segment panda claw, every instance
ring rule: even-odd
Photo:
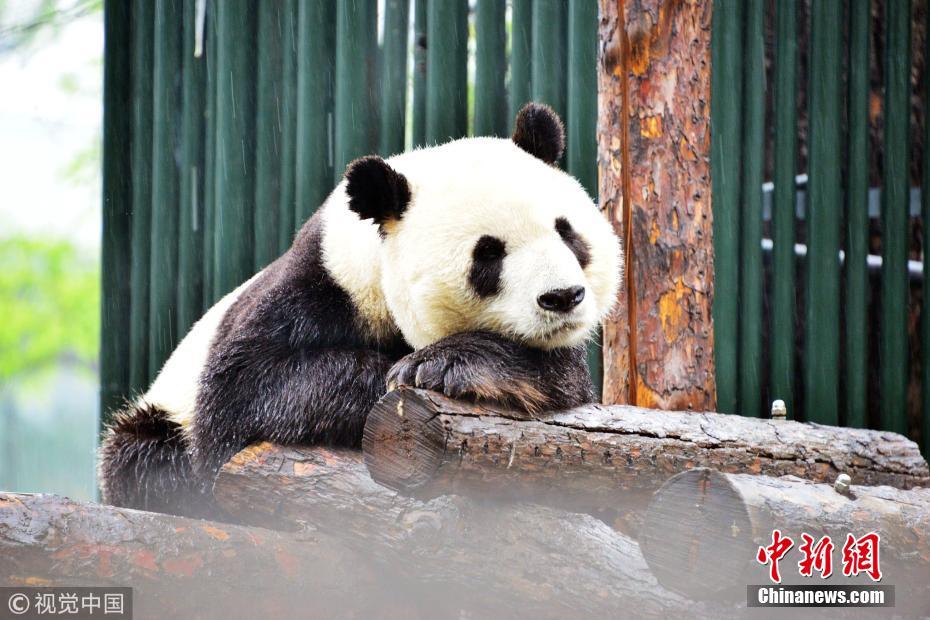
[[[447,373],[447,365],[444,359],[428,359],[422,362],[417,368],[415,379],[416,386],[424,389],[428,389],[439,392],[444,392],[445,377]]]
[[[469,395],[469,391],[467,386],[463,385],[461,381],[457,380],[456,374],[452,368],[445,375],[444,379],[443,393],[450,398],[463,398]]]
[[[423,362],[415,357],[416,353],[411,355],[400,360],[389,371],[386,379],[390,391],[400,386],[417,387],[427,387],[422,384],[420,370],[423,366]]]
[[[404,379],[404,371],[406,367],[406,362],[402,361],[394,365],[389,371],[386,378],[386,382],[388,391],[396,390],[399,387],[407,384]]]

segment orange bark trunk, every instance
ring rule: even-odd
[[[710,162],[710,49],[712,1],[708,0],[600,0],[598,159],[601,204],[624,241],[626,271],[617,309],[604,325],[604,401],[667,409],[714,410],[716,402],[711,310],[713,295],[713,263]]]

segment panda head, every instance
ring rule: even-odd
[[[345,189],[350,211],[378,226],[380,283],[389,312],[408,343],[419,349],[446,336],[463,331],[487,330],[545,349],[581,344],[614,305],[622,264],[619,243],[611,227],[581,185],[554,165],[563,152],[564,130],[558,116],[546,106],[530,104],[520,110],[512,139],[484,138],[464,139],[390,158],[366,157],[351,163],[346,173]]]

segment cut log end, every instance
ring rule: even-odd
[[[832,485],[791,476],[776,477],[727,473],[698,469],[677,474],[656,492],[646,514],[640,540],[643,555],[660,584],[696,599],[739,600],[746,592],[737,586],[768,579],[768,568],[758,563],[757,549],[770,545],[775,528],[800,547],[803,533],[816,540],[829,535],[839,551],[847,537],[874,532],[880,536],[882,582],[897,587],[896,608],[905,614],[916,612],[922,617],[930,607],[930,540],[923,533],[930,531],[930,489],[897,489],[887,486],[851,486],[842,494]],[[829,577],[803,576],[795,563],[801,552],[798,546],[794,554],[783,558],[781,575],[784,584],[828,583],[842,585],[871,583],[872,577],[865,574],[847,576],[837,569]]]
[[[745,563],[721,561],[721,558],[751,558],[753,553],[752,526],[747,509],[738,492],[723,474],[707,468],[698,468],[674,475],[655,495],[648,510],[649,517],[640,529],[640,543],[648,563],[660,583],[696,599],[715,599],[722,584],[742,583]]]
[[[377,403],[369,414],[364,431],[362,443],[365,463],[372,478],[384,486],[401,491],[412,491],[430,481],[442,462],[445,452],[445,435],[440,421],[436,413],[415,391],[401,388],[389,393]]]

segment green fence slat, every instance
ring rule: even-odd
[[[282,102],[281,91],[283,82],[282,17],[283,4],[279,2],[262,2],[257,4],[258,20],[257,39],[256,98],[255,138],[255,192],[253,218],[254,234],[254,270],[259,270],[277,258],[279,246],[279,215],[280,199],[282,123]]]
[[[362,155],[377,153],[380,145],[381,109],[381,102],[382,94],[378,87],[381,83],[381,76],[383,49],[383,44],[379,40],[379,18],[377,2],[365,7],[365,13],[369,19],[364,31],[369,35],[364,39],[367,46],[366,54],[367,54],[368,83],[367,93],[369,110],[367,147],[363,150]],[[341,181],[341,175],[336,180]]]
[[[333,86],[335,59],[335,7],[329,2],[318,2],[314,0],[299,0],[298,30],[297,125],[296,166],[297,172],[295,226],[299,228],[320,205],[333,186],[332,126]]]
[[[476,32],[476,68],[474,90],[475,95],[474,116],[474,136],[509,136],[509,126],[507,96],[505,84],[506,70],[506,0],[477,0],[475,12]]]
[[[739,362],[739,414],[756,417],[762,415],[762,371],[763,363],[762,338],[762,190],[764,158],[763,140],[765,128],[765,72],[763,19],[764,9],[762,0],[747,0],[744,4],[744,52],[742,172],[740,263]]]
[[[922,252],[923,266],[921,325],[921,416],[920,435],[922,452],[925,459],[930,459],[930,287],[928,287],[928,275],[930,275],[930,154],[925,150],[923,155],[922,166],[921,206],[923,242]],[[924,110],[930,110],[930,80],[924,79]],[[930,123],[924,122],[923,148],[930,144]],[[930,58],[930,38],[925,37],[924,58]],[[930,31],[930,11],[925,14],[925,32]]]
[[[281,114],[281,145],[278,246],[279,255],[284,252],[291,246],[296,227],[294,220],[296,208],[296,168],[297,86],[297,31],[298,13],[296,0],[283,0],[281,9],[279,13],[282,55]]]
[[[578,179],[593,198],[597,199],[597,70],[598,11],[596,0],[571,0],[569,5],[568,28],[568,90],[566,123],[571,129],[567,133],[566,170]]]
[[[794,249],[795,237],[796,199],[797,106],[796,102],[798,45],[797,40],[797,2],[792,1],[775,4],[774,126],[774,158],[772,212],[773,261],[771,323],[771,398],[784,400],[789,417],[794,417],[795,371],[795,351],[796,265]]]
[[[566,108],[566,15],[567,7],[564,0],[534,0],[532,14],[532,98],[536,101],[550,105],[564,120]]]
[[[467,135],[467,53],[468,31],[468,0],[446,0],[441,2],[433,2],[428,5],[426,123],[426,143],[434,145]]]
[[[178,336],[182,337],[203,312],[203,198],[205,75],[205,60],[202,53],[196,57],[197,24],[196,7],[197,0],[184,0],[182,61],[183,73],[183,88],[182,155],[177,285],[178,289]]]
[[[840,246],[841,187],[840,172],[841,163],[842,41],[842,4],[830,2],[814,2],[811,7],[810,71],[809,94],[809,170],[807,218],[808,249],[806,267],[805,376],[805,420],[834,425],[839,423],[838,417],[840,286],[839,250]]]
[[[253,236],[255,121],[255,5],[247,0],[225,0],[217,3],[216,29],[217,37],[215,190],[214,235],[214,294],[218,299],[252,276],[254,263]]]
[[[371,151],[372,110],[370,97],[372,62],[372,41],[377,35],[372,28],[371,12],[375,10],[376,5],[366,0],[338,0],[336,12],[336,50],[334,112],[335,124],[334,163],[333,172],[334,184],[340,182],[348,162]]]
[[[465,137],[473,134],[473,118],[471,114],[473,110],[473,89],[469,85],[469,62],[470,10],[468,0],[463,0],[458,6],[458,10],[454,18],[456,25],[455,31],[459,35],[453,38],[455,45],[455,61],[453,65],[456,71],[454,75],[454,83],[460,87],[460,97],[463,103],[455,106],[455,123],[457,127],[461,127],[458,137]]]
[[[739,260],[739,244],[740,150],[734,146],[741,144],[742,122],[742,0],[719,0],[715,3],[712,18],[712,46],[711,147],[712,187],[714,202],[713,232],[714,236],[714,301],[712,311],[714,326],[714,347],[718,412],[737,413],[738,374]]]
[[[149,368],[156,373],[167,359],[178,340],[177,307],[177,289],[180,177],[176,155],[180,125],[181,77],[181,28],[183,12],[180,0],[155,0],[152,127],[152,223],[151,228]]]
[[[867,261],[869,238],[868,194],[869,186],[869,123],[868,112],[870,91],[869,70],[869,38],[870,0],[851,0],[849,7],[849,42],[847,114],[847,185],[846,189],[845,316],[845,425],[863,428],[867,423],[868,401],[868,309],[869,283]]]
[[[532,99],[532,44],[533,0],[512,0],[511,25],[510,98],[510,112],[508,123],[512,124],[518,112],[526,103]]]
[[[414,147],[426,145],[426,84],[427,62],[427,6],[428,0],[413,0],[415,13],[414,18],[413,65],[413,83],[411,121],[412,144]]]
[[[567,132],[566,171],[578,179],[595,201],[598,195],[597,180],[597,65],[598,9],[596,0],[570,0],[568,7],[568,91],[566,124],[572,129]],[[600,396],[603,380],[603,363],[600,331],[590,343],[588,347],[588,363],[594,384]]]
[[[881,306],[879,334],[880,401],[880,425],[882,429],[902,433],[907,432],[908,342],[908,265],[910,92],[911,0],[886,2],[885,98],[884,105],[884,160],[881,199],[882,241]]]
[[[104,58],[103,96],[102,245],[100,384],[101,423],[106,423],[111,412],[115,410],[130,393],[129,377],[131,293],[129,284],[131,275],[132,204],[133,196],[131,160],[132,156],[133,82],[132,55],[125,52],[133,48],[132,33],[132,4],[125,2],[107,2],[103,10],[105,51]]]
[[[379,140],[379,152],[383,155],[388,156],[403,152],[404,148],[406,127],[406,115],[408,32],[410,0],[386,0],[385,7],[383,45],[379,93],[381,104]]]
[[[206,7],[205,32],[205,90],[205,134],[203,219],[204,223],[203,240],[203,308],[209,308],[217,299],[215,295],[214,252],[216,201],[215,203],[216,171],[216,101],[217,97],[216,62],[217,49],[216,38],[216,3],[208,3]]]
[[[134,392],[144,392],[153,377],[149,368],[149,294],[150,272],[151,222],[152,119],[152,91],[154,3],[148,0],[134,0],[132,10],[133,16],[132,71],[133,77],[132,116],[132,177],[133,195],[131,283],[130,354],[128,359],[130,388]]]

